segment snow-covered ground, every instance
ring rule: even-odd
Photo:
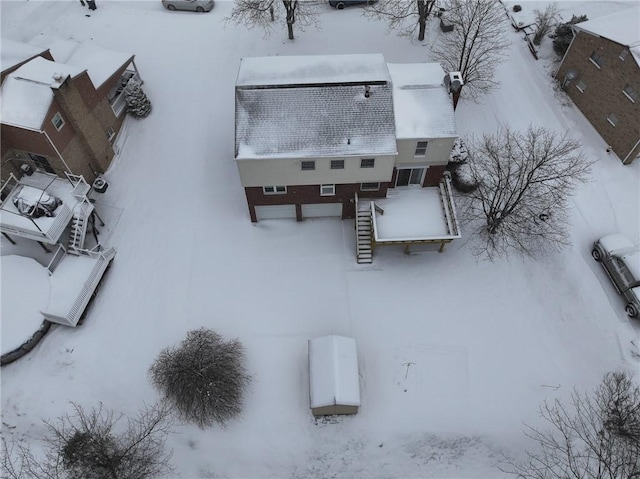
[[[544,399],[566,398],[574,387],[590,390],[607,370],[624,369],[637,373],[639,365],[629,350],[640,329],[624,315],[624,304],[589,251],[593,240],[609,232],[623,232],[637,243],[640,239],[640,161],[628,167],[604,151],[606,145],[580,113],[553,85],[550,41],[546,39],[538,62],[531,56],[524,41],[504,22],[512,43],[508,61],[497,69],[502,87],[477,103],[461,100],[456,113],[460,135],[494,132],[501,122],[520,129],[532,124],[568,132],[581,141],[587,154],[597,160],[590,183],[581,188],[573,203],[572,247],[534,261],[513,259],[478,263],[461,239],[442,253],[403,254],[402,247],[379,248],[371,266],[356,265],[353,222],[333,219],[294,221],[276,220],[251,224],[233,158],[234,86],[240,57],[297,54],[383,53],[388,63],[427,61],[432,37],[421,43],[385,34],[386,25],[365,20],[358,8],[336,11],[327,6],[321,16],[322,30],[296,31],[296,41],[287,41],[284,25],[268,37],[224,22],[232,3],[219,0],[211,13],[201,14],[164,11],[159,1],[101,2],[93,13],[78,1],[1,1],[0,6],[2,36],[45,46],[60,38],[91,39],[110,49],[134,53],[154,110],[146,120],[129,119],[120,140],[123,149],[106,175],[111,186],[95,205],[108,224],[103,241],[119,250],[83,325],[75,329],[55,326],[33,353],[2,369],[2,435],[36,445],[46,430],[41,421],[69,413],[71,399],[89,408],[99,402],[126,415],[157,399],[146,372],[160,350],[183,339],[187,330],[204,326],[244,342],[253,382],[241,417],[223,429],[179,425],[169,440],[178,477],[335,477],[501,477],[495,465],[503,453],[517,458],[524,448],[523,423],[540,425],[537,407]],[[310,414],[307,339],[328,334],[357,338],[363,404],[356,416],[316,422]],[[629,5],[622,2],[571,2],[560,5],[569,14],[600,14]],[[11,291],[3,274],[2,296]]]

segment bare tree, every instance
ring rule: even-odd
[[[379,0],[376,2],[369,2],[365,8],[364,15],[369,18],[387,21],[389,31],[395,31],[401,36],[413,36],[417,28],[418,31],[418,40],[423,41],[425,37],[425,33],[427,21],[431,14],[435,5],[435,0],[406,0],[402,1],[394,0]]]
[[[550,427],[549,431],[529,427],[525,433],[538,446],[535,452],[526,451],[527,460],[519,463],[509,461],[502,470],[523,479],[630,479],[640,477],[640,389],[627,372],[614,372],[605,374],[602,382],[591,397],[574,391],[571,397],[571,404],[567,406],[558,400],[543,405],[539,411]]]
[[[242,407],[242,396],[250,382],[250,376],[246,373],[244,349],[241,343],[237,340],[226,341],[214,331],[202,328],[187,332],[187,337],[178,346],[168,348],[162,351],[151,367],[149,373],[153,384],[160,391],[182,419],[196,424],[201,428],[209,426],[216,422],[224,426],[227,421],[240,414]]]
[[[537,28],[534,34],[533,41],[534,45],[539,45],[542,40],[551,30],[557,23],[558,13],[559,13],[557,3],[552,3],[547,5],[544,11],[538,10],[534,10],[535,16],[535,21]]]
[[[480,139],[467,140],[469,159],[467,163],[470,182],[477,184],[477,188],[461,197],[462,216],[476,235],[472,241],[474,252],[491,260],[497,257],[514,253],[531,256],[546,250],[558,250],[568,244],[568,225],[567,201],[579,184],[587,181],[591,162],[584,158],[577,142],[541,127],[530,127],[524,132],[516,132],[503,125],[495,135],[485,135]]]
[[[294,39],[294,25],[297,25],[302,32],[306,26],[313,25],[319,27],[317,16],[318,1],[300,0],[236,0],[230,16],[225,19],[241,25],[250,29],[257,27],[263,28],[266,36],[270,34],[277,20],[283,17],[287,27],[289,41]]]
[[[87,411],[73,402],[74,414],[61,417],[55,422],[45,421],[48,431],[44,441],[44,458],[37,458],[28,445],[15,442],[8,445],[3,439],[2,471],[7,477],[15,479],[140,479],[161,477],[172,471],[169,461],[171,454],[166,452],[164,447],[172,422],[169,408],[161,405],[148,406],[135,418],[127,418],[124,430],[118,434],[116,430],[123,416],[116,417],[113,411],[103,409],[102,405]]]
[[[448,0],[446,4],[446,21],[454,27],[452,31],[440,34],[438,40],[433,48],[434,58],[440,63],[444,70],[449,72],[456,71],[461,72],[465,85],[463,92],[474,98],[489,91],[500,83],[495,78],[495,71],[498,64],[504,60],[509,43],[505,33],[506,29],[504,24],[506,19],[503,8],[496,0]]]

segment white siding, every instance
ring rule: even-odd
[[[316,158],[291,159],[236,160],[243,188],[270,185],[307,185],[330,184],[345,184],[367,182],[382,182],[391,180],[395,160],[395,156],[387,156],[377,157],[364,155],[356,157]],[[360,168],[360,160],[364,158],[375,158],[375,168]],[[301,161],[315,161],[315,171],[301,171]],[[344,160],[345,169],[331,170],[331,159]]]
[[[413,164],[424,166],[433,165],[443,165],[448,163],[450,154],[456,138],[438,138],[436,139],[421,139],[399,140],[397,142],[398,156],[396,160],[396,165],[402,165],[409,166]],[[426,156],[414,157],[416,146],[418,141],[428,141]]]

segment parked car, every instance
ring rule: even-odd
[[[330,6],[341,10],[348,6],[360,5],[365,4],[370,4],[375,2],[375,0],[329,0]]]
[[[182,10],[200,12],[208,12],[213,8],[214,4],[214,0],[162,0],[162,5],[169,10],[173,11],[178,10]]]
[[[592,255],[595,260],[601,263],[616,289],[627,301],[625,308],[628,315],[633,318],[637,318],[640,311],[640,248],[636,246],[625,236],[621,234],[613,234],[602,237],[593,244]]]

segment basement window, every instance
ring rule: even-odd
[[[287,190],[286,186],[264,186],[263,188],[263,192],[265,195],[280,194],[286,194]]]
[[[587,86],[585,82],[583,80],[579,80],[576,84],[576,88],[582,93],[586,90]]]
[[[361,183],[361,188],[360,186],[361,191],[378,191],[380,188],[380,183],[378,182],[364,182],[366,183]]]
[[[301,169],[304,171],[310,171],[315,170],[315,161],[302,161],[301,164]]]
[[[331,196],[335,195],[335,184],[322,184],[320,188],[320,195],[323,196]]]
[[[589,59],[597,68],[601,69],[604,65],[604,61],[602,57],[597,53],[595,51],[590,55]]]
[[[619,121],[618,117],[614,114],[612,113],[607,117],[607,121],[613,126],[616,127]]]
[[[634,103],[637,101],[638,97],[637,92],[628,84],[627,84],[622,91],[625,96],[632,102]]]
[[[65,123],[60,113],[58,111],[53,117],[51,121],[58,132],[61,130]]]

